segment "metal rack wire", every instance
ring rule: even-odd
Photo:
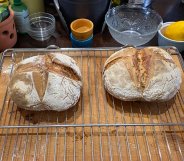
[[[175,98],[167,102],[160,103],[124,102],[116,99],[107,93],[103,87],[102,75],[103,65],[107,57],[120,48],[106,48],[102,49],[63,49],[53,50],[41,49],[37,50],[29,49],[14,49],[5,51],[0,62],[1,66],[0,81],[0,160],[79,160],[98,160],[102,161],[111,160],[129,160],[131,161],[138,160],[142,161],[147,160],[168,160],[172,161],[179,160],[184,160],[184,88],[183,84]],[[9,96],[7,88],[9,80],[15,64],[25,58],[35,55],[48,53],[49,52],[60,52],[73,57],[79,64],[83,77],[83,88],[80,100],[76,106],[64,112],[54,112],[50,111],[38,112],[28,111],[17,108],[11,100]],[[175,61],[183,71],[183,63],[179,53],[176,51],[172,53]]]

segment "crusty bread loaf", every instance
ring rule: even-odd
[[[122,100],[129,101],[139,100],[146,101],[165,101],[171,99],[176,94],[180,87],[182,80],[180,71],[178,67],[177,67],[169,53],[162,49],[157,47],[148,47],[141,49],[137,49],[132,47],[128,47],[121,50],[115,53],[109,57],[105,63],[104,68],[103,75],[104,85],[107,91],[113,96]]]
[[[70,57],[62,54],[56,53],[51,53],[47,55],[41,55],[28,58],[24,60],[17,64],[10,81],[9,85],[9,89],[10,95],[13,101],[20,107],[29,110],[33,110],[37,111],[44,110],[52,110],[61,111],[66,110],[71,107],[75,105],[78,101],[80,97],[81,89],[82,85],[81,78],[81,73],[79,68],[74,60]]]

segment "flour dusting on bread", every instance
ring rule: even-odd
[[[38,110],[36,111],[45,110],[52,110],[61,111],[66,110],[71,107],[75,105],[78,101],[80,97],[82,85],[81,76],[81,72],[74,59],[66,55],[61,54],[57,53],[51,53],[47,55],[41,55],[28,58],[24,60],[17,64],[10,81],[9,86],[10,95],[12,99],[19,107],[24,108],[30,110]]]
[[[172,58],[169,53],[162,49],[157,47],[149,47],[141,49],[138,49],[131,47],[120,50],[109,57],[105,63],[104,68],[103,75],[104,85],[107,91],[112,95],[122,100],[129,101],[137,100],[150,101],[154,101],[158,100],[161,101],[165,101],[171,99],[176,94],[180,87],[182,80],[181,76],[181,72],[174,62]]]

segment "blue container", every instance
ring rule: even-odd
[[[77,48],[84,48],[91,47],[93,42],[93,34],[92,36],[85,40],[78,40],[73,37],[72,33],[71,32],[70,37],[72,43],[72,47]]]

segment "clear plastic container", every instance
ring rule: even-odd
[[[29,24],[27,26],[27,32],[32,38],[37,40],[42,41],[49,39],[53,34],[55,31],[55,20],[54,16],[48,13],[43,12],[40,12],[33,14],[29,16]]]

